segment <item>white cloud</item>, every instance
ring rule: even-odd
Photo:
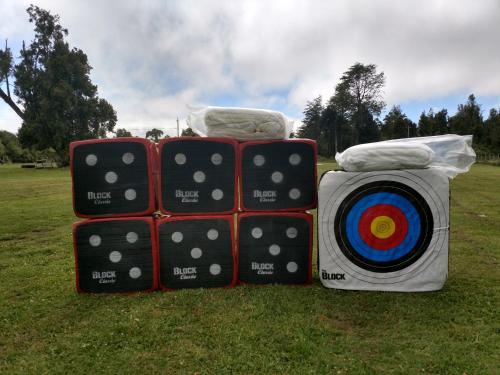
[[[464,0],[447,0],[424,2],[416,0],[274,1],[146,1],[83,1],[41,0],[38,5],[61,15],[61,23],[70,30],[69,41],[86,52],[93,67],[92,78],[98,84],[100,95],[110,101],[118,112],[119,126],[134,129],[157,127],[175,128],[175,117],[186,117],[186,105],[203,103],[219,105],[231,97],[237,105],[280,108],[292,117],[299,117],[306,102],[321,94],[326,99],[331,95],[340,76],[353,62],[374,63],[387,74],[385,96],[389,105],[404,101],[429,99],[464,92],[473,92],[478,95],[500,96],[500,49],[500,2],[493,0],[472,2]],[[31,39],[31,28],[24,10],[29,2],[12,2],[0,0],[0,6],[7,22],[0,24],[0,35],[12,40]],[[5,127],[5,117],[0,110],[0,127]]]

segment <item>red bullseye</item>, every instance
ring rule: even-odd
[[[403,212],[398,208],[394,206],[386,204],[379,204],[371,207],[366,210],[361,217],[358,226],[359,235],[366,244],[374,249],[383,251],[388,250],[397,246],[403,241],[408,231],[408,222]],[[394,233],[386,238],[379,238],[372,233],[372,223],[378,218],[383,216],[388,217],[394,222],[395,228]]]

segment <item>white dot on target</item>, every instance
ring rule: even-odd
[[[118,177],[116,173],[112,171],[110,171],[105,174],[105,178],[106,182],[107,182],[111,184],[115,183],[117,181]]]
[[[292,188],[289,192],[289,197],[294,200],[299,199],[301,195],[301,194],[300,190],[296,188]]]
[[[112,251],[109,256],[110,261],[114,263],[119,263],[122,258],[122,254],[118,251]]]
[[[258,227],[256,227],[252,229],[251,234],[253,238],[257,239],[262,237],[263,233],[262,229]]]
[[[174,159],[176,163],[176,164],[181,165],[185,164],[187,160],[186,155],[182,153],[179,153],[175,155]]]
[[[193,248],[190,253],[191,257],[194,259],[199,259],[202,255],[202,250],[199,248]]]
[[[98,235],[91,235],[89,239],[89,242],[91,246],[96,247],[100,245],[101,243],[101,237]]]
[[[211,195],[214,200],[221,200],[223,198],[224,194],[222,190],[220,189],[214,189],[211,194]]]
[[[171,237],[172,241],[176,243],[180,243],[183,239],[183,234],[181,232],[177,231],[171,235]]]
[[[276,244],[272,244],[269,248],[269,251],[271,255],[276,256],[280,253],[280,246]]]
[[[290,164],[295,166],[299,164],[300,164],[301,160],[301,156],[299,154],[295,153],[293,154],[291,154],[289,158],[289,162]]]
[[[130,201],[131,200],[135,200],[137,195],[136,191],[133,189],[127,189],[124,195],[126,199]]]
[[[289,227],[288,229],[287,227],[286,233],[287,237],[292,239],[297,237],[298,233],[297,229],[294,227]]]
[[[294,273],[298,270],[298,266],[296,262],[289,262],[286,267],[288,272],[293,273]]]
[[[215,165],[220,165],[222,163],[223,159],[222,155],[218,153],[214,153],[211,157],[211,162]]]
[[[133,163],[135,159],[134,154],[129,152],[127,152],[122,155],[122,160],[125,164],[129,165]]]
[[[274,183],[281,183],[283,180],[283,174],[281,172],[277,171],[272,173],[271,178]]]
[[[209,271],[210,273],[215,276],[220,274],[221,272],[221,266],[218,264],[212,264],[211,266],[210,264]]]
[[[194,181],[198,183],[200,183],[204,182],[206,177],[205,178],[205,173],[201,171],[196,171],[193,176]]]
[[[265,161],[266,161],[264,156],[259,154],[260,155],[255,155],[253,159],[253,162],[255,166],[260,166],[264,165]]]
[[[138,238],[138,234],[135,232],[129,232],[126,234],[126,238],[127,242],[132,244],[133,243],[137,242]]]
[[[92,154],[90,154],[86,156],[85,161],[88,166],[95,166],[98,160],[96,155]]]
[[[210,229],[207,233],[207,235],[208,239],[212,240],[216,240],[218,238],[219,234],[219,232],[215,229]]]
[[[141,269],[137,267],[132,267],[129,272],[129,276],[134,279],[135,279],[139,278],[142,274],[142,273]]]

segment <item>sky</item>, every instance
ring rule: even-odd
[[[326,100],[332,95],[341,75],[354,63],[375,64],[386,76],[384,95],[388,110],[397,104],[415,122],[423,110],[446,108],[453,115],[459,103],[464,103],[471,92],[475,94],[487,117],[490,108],[500,108],[500,0],[431,0],[243,1],[165,0],[161,1],[1,0],[0,39],[7,39],[16,57],[23,41],[33,40],[33,25],[29,23],[25,9],[32,3],[59,15],[61,24],[69,30],[68,43],[86,52],[92,68],[91,79],[98,86],[99,96],[109,101],[118,113],[117,127],[131,130],[134,135],[144,135],[145,131],[154,127],[175,136],[177,117],[182,128],[186,127],[186,118],[191,108],[207,105],[264,108],[281,111],[299,126],[305,104],[319,95]],[[10,108],[0,99],[0,129],[16,132],[22,123]]]

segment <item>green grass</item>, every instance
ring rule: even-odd
[[[137,373],[144,370],[155,373],[336,374],[357,373],[440,374],[498,374],[500,366],[499,276],[500,234],[500,168],[487,165],[475,165],[469,173],[457,177],[452,183],[450,272],[448,281],[441,292],[408,294],[328,290],[320,286],[316,273],[313,285],[306,287],[269,286],[257,287],[245,286],[232,289],[203,289],[151,294],[90,296],[75,294],[71,225],[76,219],[72,214],[69,171],[65,170],[24,170],[15,165],[0,166],[0,374],[19,373]],[[322,161],[320,172],[333,168],[333,164]]]

